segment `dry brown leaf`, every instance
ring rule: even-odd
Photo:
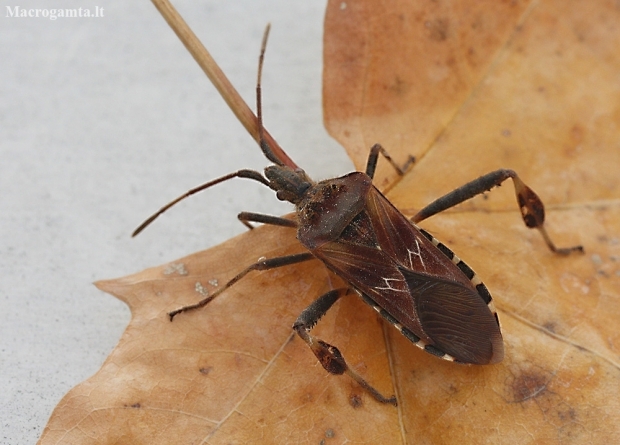
[[[513,167],[547,202],[549,229],[561,244],[583,243],[587,255],[561,258],[548,252],[538,234],[523,227],[508,186],[422,224],[479,272],[494,295],[503,326],[507,358],[498,366],[456,366],[420,352],[353,295],[341,300],[316,327],[316,334],[341,348],[350,364],[385,393],[397,393],[399,408],[379,405],[348,378],[328,376],[290,327],[301,310],[320,293],[339,285],[320,265],[310,263],[257,274],[238,283],[204,310],[182,315],[169,324],[166,312],[216,289],[239,270],[241,264],[301,250],[290,231],[265,227],[243,235],[214,248],[122,279],[99,282],[98,286],[129,304],[133,317],[120,342],[97,374],[68,393],[55,410],[40,443],[457,443],[616,443],[620,438],[620,332],[620,209],[618,179],[620,128],[620,9],[615,2],[556,2],[416,2],[331,2],[328,7],[325,42],[325,111],[327,128],[348,148],[358,167],[363,166],[369,147],[378,140],[401,159],[411,152],[420,159],[414,169],[391,190],[390,197],[401,207],[416,209],[450,189],[497,167]]]

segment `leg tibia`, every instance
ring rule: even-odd
[[[487,191],[511,178],[513,182],[517,200],[523,220],[528,228],[535,228],[540,231],[549,249],[558,254],[565,255],[575,251],[583,252],[583,246],[575,246],[564,248],[557,248],[550,238],[544,227],[545,212],[543,202],[534,191],[521,180],[513,170],[501,169],[486,174],[450,192],[434,201],[418,212],[411,220],[415,223],[422,221],[438,213],[448,209]]]
[[[298,334],[310,348],[326,371],[335,375],[347,374],[357,382],[376,399],[379,403],[389,403],[396,406],[397,402],[394,396],[388,398],[384,396],[377,390],[369,384],[356,372],[349,368],[344,358],[338,348],[319,339],[310,334],[311,330],[321,318],[332,306],[340,297],[348,293],[349,289],[338,289],[326,293],[316,300],[302,312],[293,326],[294,329]]]

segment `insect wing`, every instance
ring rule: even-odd
[[[421,274],[405,269],[400,269],[407,283],[412,297],[415,303],[420,322],[427,335],[433,339],[435,347],[465,363],[484,364],[497,363],[503,359],[503,342],[501,333],[497,322],[482,299],[474,292],[460,284]]]
[[[345,279],[357,290],[367,295],[399,322],[419,336],[430,342],[430,338],[423,334],[421,326],[416,315],[417,311],[406,281],[397,266],[385,253],[378,249],[366,246],[354,245],[343,242],[330,242],[312,252],[318,257],[335,273]]]
[[[443,253],[437,248],[384,197],[376,188],[372,187],[366,195],[366,206],[337,240],[328,242],[313,250],[313,254],[325,262],[328,267],[374,301],[400,325],[412,332],[426,343],[431,345],[450,355],[460,362],[482,364],[498,362],[503,358],[503,344],[500,330],[496,319],[467,276]]]
[[[431,339],[434,346],[462,362],[479,364],[496,363],[503,359],[503,343],[500,329],[496,318],[469,279],[450,259],[421,234],[374,186],[366,198],[366,210],[370,216],[380,249],[392,258],[406,282],[419,322],[424,333]],[[381,300],[376,303],[387,306],[389,302]]]
[[[455,264],[451,261],[438,249],[397,209],[373,186],[367,195],[365,208],[370,219],[379,249],[386,253],[396,265],[410,270],[437,277],[442,277],[462,284],[473,289],[471,282]]]

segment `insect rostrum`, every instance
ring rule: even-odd
[[[266,32],[261,52],[257,88],[257,119],[261,150],[273,164],[265,169],[264,174],[251,170],[239,170],[194,188],[162,208],[147,220],[134,232],[134,237],[158,216],[181,199],[229,179],[236,177],[252,179],[275,190],[277,198],[294,204],[296,212],[294,219],[244,212],[237,217],[250,228],[255,222],[296,228],[298,240],[309,252],[263,260],[249,266],[212,295],[192,305],[180,308],[169,313],[171,321],[178,314],[203,307],[253,270],[266,270],[317,259],[347,282],[347,287],[330,291],[319,297],[300,314],[292,327],[306,343],[326,370],[333,374],[348,374],[370,393],[378,402],[396,404],[396,398],[382,395],[346,364],[344,357],[336,347],[311,335],[312,328],[340,297],[352,292],[357,294],[413,343],[428,352],[449,361],[474,364],[492,364],[502,360],[504,353],[499,321],[489,291],[476,274],[446,246],[415,224],[433,215],[491,189],[511,177],[513,181],[519,207],[526,226],[540,230],[550,249],[560,255],[582,250],[581,246],[557,249],[544,229],[544,207],[541,200],[512,170],[502,169],[489,173],[464,185],[431,203],[409,220],[371,183],[379,156],[383,155],[401,176],[412,162],[412,157],[403,168],[392,160],[385,149],[378,144],[371,148],[365,172],[353,172],[337,178],[314,182],[290,158],[278,154],[265,140],[262,122],[260,76],[266,41]]]

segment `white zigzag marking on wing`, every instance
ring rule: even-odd
[[[423,260],[420,247],[419,242],[416,238],[415,240],[416,246],[416,251],[413,251],[409,249],[407,249],[409,256],[410,268],[411,270],[415,270],[415,268],[413,262],[413,256],[417,257],[419,260],[421,264],[423,269],[426,270],[426,267]]]
[[[398,289],[391,286],[390,283],[393,281],[402,282],[405,280],[390,278],[382,278],[386,284],[386,287],[375,287],[375,289],[380,290],[391,290],[401,292],[408,292],[408,290],[404,289]]]

